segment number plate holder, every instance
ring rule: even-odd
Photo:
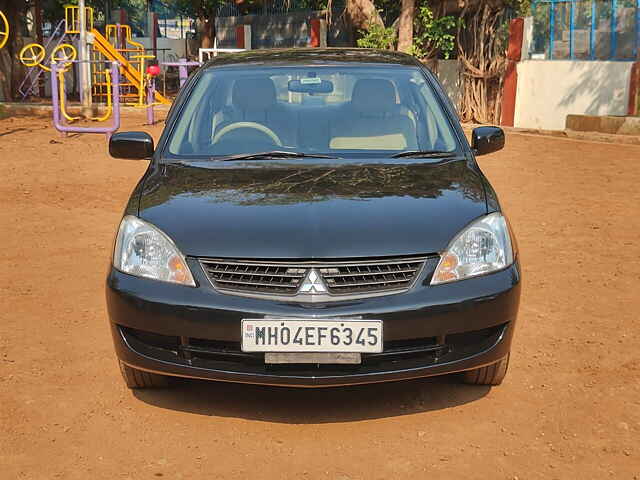
[[[361,353],[334,353],[284,352],[265,352],[265,363],[268,364],[361,364]]]

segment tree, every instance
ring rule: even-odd
[[[380,14],[372,0],[347,0],[345,11],[345,17],[351,28],[351,42],[355,44],[355,32],[368,30],[371,26],[375,26],[379,28],[384,28],[384,23]]]
[[[398,43],[398,50],[407,53],[412,51],[413,41],[413,28],[415,4],[415,0],[402,0],[402,5],[399,20]]]
[[[13,93],[17,90],[18,84],[22,77],[23,71],[22,67],[17,58],[18,54],[22,47],[23,21],[25,17],[28,6],[27,1],[21,0],[0,0],[0,8],[7,18],[9,25],[9,38],[4,48],[0,50],[0,88],[6,100],[14,100]]]
[[[435,11],[429,6],[428,2],[424,2],[416,11],[414,25],[412,54],[423,60],[429,60],[443,57],[447,60],[456,48],[456,29],[460,21],[457,16],[444,14],[444,10],[441,5],[439,11]]]
[[[457,55],[462,71],[460,78],[461,82],[462,97],[459,112],[461,119],[466,122],[485,123],[497,123],[501,117],[501,95],[505,70],[507,65],[505,55],[508,43],[508,9],[515,7],[526,8],[524,1],[516,0],[508,3],[504,0],[478,1],[465,6],[461,11],[456,42],[457,46]]]
[[[165,0],[165,4],[175,9],[177,13],[186,17],[195,18],[201,41],[201,48],[211,48],[214,46],[215,32],[215,15],[218,8],[223,3],[223,0]]]

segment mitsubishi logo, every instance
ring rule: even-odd
[[[322,294],[327,292],[327,289],[322,279],[316,270],[317,269],[311,269],[305,278],[302,284],[299,289],[299,293],[310,294]]]

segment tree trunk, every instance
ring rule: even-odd
[[[44,45],[43,33],[42,26],[43,21],[42,14],[42,8],[40,0],[35,0],[34,4],[35,16],[35,24],[36,40],[40,45]],[[45,93],[44,76],[41,76],[39,80],[39,97],[45,97]]]
[[[357,30],[365,30],[371,23],[384,26],[383,21],[372,0],[347,0],[346,10],[345,11],[347,19],[353,28]]]
[[[199,17],[197,22],[200,34],[201,41],[200,48],[214,48],[214,39],[213,26],[216,21],[212,18]]]
[[[11,81],[11,73],[12,69],[11,62],[11,56],[7,52],[5,48],[0,51],[0,100],[10,101],[13,100],[12,94]]]
[[[500,28],[505,20],[505,6],[492,7],[490,2],[479,5],[476,10],[463,9],[460,15],[464,22],[459,25],[458,34],[458,58],[462,68],[461,75],[462,97],[460,109],[460,117],[464,122],[483,123],[495,123],[499,122],[501,110],[500,96],[506,63],[504,48],[499,34]]]
[[[6,101],[10,101],[14,99],[17,88],[22,78],[23,70],[17,59],[18,53],[22,47],[22,27],[20,19],[23,18],[26,7],[25,2],[13,0],[0,0],[0,8],[6,16],[9,24],[9,38],[4,48],[0,50],[0,88]]]
[[[410,52],[413,44],[413,26],[414,18],[415,0],[402,0],[402,5],[399,19],[398,42],[398,50],[406,53]]]

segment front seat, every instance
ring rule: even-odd
[[[360,79],[355,83],[350,104],[346,114],[339,120],[332,124],[330,145],[330,149],[365,149],[396,150],[417,149],[417,135],[414,123],[407,115],[403,114],[400,106],[396,101],[396,89],[391,81],[383,79]]]
[[[277,101],[275,85],[271,78],[258,78],[240,79],[235,81],[232,90],[232,104],[222,112],[222,122],[215,122],[215,132],[228,125],[239,122],[254,122],[265,126],[274,131],[285,145],[292,145],[293,136],[291,132],[296,130],[287,121],[288,116],[284,106],[280,106]]]

